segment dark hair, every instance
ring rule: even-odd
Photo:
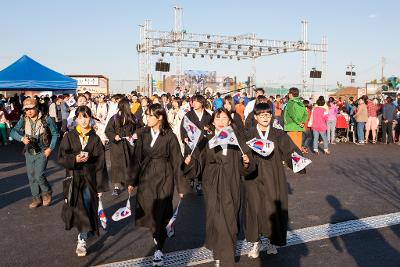
[[[92,114],[91,109],[87,106],[78,106],[76,110],[75,111],[75,115],[76,119],[81,113],[86,119],[87,117],[92,118]]]
[[[268,101],[268,98],[266,96],[262,95],[261,95],[257,97],[255,103],[256,104],[260,103],[265,100],[266,101]]]
[[[205,100],[204,96],[200,95],[195,95],[192,97],[192,101],[196,101],[201,103],[203,108],[207,107],[206,106],[206,98]]]
[[[272,112],[271,105],[268,103],[260,103],[256,104],[253,111],[254,111],[254,115],[260,115],[262,113],[268,113],[272,114]]]
[[[263,93],[261,94],[264,94],[264,89],[262,88],[258,88],[254,91],[257,92],[259,91]]]
[[[118,109],[119,111],[117,116],[118,120],[118,122],[120,126],[130,124],[136,124],[136,120],[134,115],[131,112],[130,106],[130,102],[127,98],[123,98],[119,101],[118,105]]]
[[[393,100],[389,95],[386,99],[387,103],[392,103],[393,101]]]
[[[325,100],[323,96],[320,96],[317,100],[316,102],[318,106],[324,106],[325,104]]]
[[[89,97],[90,99],[91,97],[91,93],[89,91],[85,91],[84,93],[86,96],[86,93]]]
[[[212,123],[213,123],[216,117],[219,118],[221,113],[225,113],[229,119],[231,125],[234,125],[234,121],[233,121],[231,116],[231,112],[226,109],[222,107],[214,111],[213,115],[212,113],[211,124],[210,126],[209,124],[209,129],[210,127],[211,131],[215,131],[215,127]]]
[[[299,89],[295,87],[291,87],[293,88],[290,88],[288,94],[292,94],[294,98],[295,97],[298,97],[299,95]]]
[[[162,116],[162,118],[160,128],[160,133],[161,135],[165,135],[167,132],[171,130],[171,127],[168,121],[167,115],[165,110],[162,106],[161,104],[157,103],[153,104],[151,104],[146,111],[146,114],[149,115],[153,115],[158,118],[158,117]]]
[[[177,102],[179,107],[182,106],[182,99],[178,97],[173,97],[171,101],[172,103],[172,101],[176,101]]]
[[[231,113],[235,112],[235,106],[233,98],[230,96],[226,96],[224,99],[223,107],[227,101],[231,106],[231,109],[229,110]]]

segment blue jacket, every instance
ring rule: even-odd
[[[396,106],[392,103],[388,103],[383,106],[383,119],[386,120],[391,121],[396,120],[396,115],[397,111],[396,110]]]
[[[57,127],[53,121],[50,117],[46,117],[45,119],[48,127],[51,134],[51,139],[50,143],[48,147],[52,150],[54,150],[56,146],[58,135]],[[10,135],[13,139],[17,141],[21,141],[21,140],[24,135],[22,133],[25,131],[22,128],[25,124],[24,120],[26,119],[23,115],[21,118],[11,131]],[[42,150],[46,147],[43,143],[41,138],[39,138],[39,145]]]

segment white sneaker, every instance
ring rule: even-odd
[[[164,266],[164,264],[163,257],[164,257],[162,252],[160,250],[156,250],[154,254],[153,262],[153,266]]]
[[[261,245],[260,247],[260,242],[257,242],[253,243],[253,246],[251,250],[248,255],[249,258],[258,258]]]
[[[220,260],[215,260],[215,267],[220,267]]]
[[[85,240],[81,240],[78,234],[78,241],[76,251],[77,256],[81,257],[86,256],[87,253],[86,242]]]
[[[266,250],[267,254],[276,254],[278,253],[277,248],[276,246],[271,244],[269,239],[268,241],[267,239]]]

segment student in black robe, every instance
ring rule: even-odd
[[[245,129],[247,130],[251,128],[256,126],[257,124],[257,122],[254,117],[254,110],[249,113],[250,114],[246,117],[245,124]],[[256,98],[256,101],[254,106],[257,105],[259,103],[266,103],[270,100],[266,97],[267,96],[261,95]]]
[[[255,105],[254,111],[254,115],[257,125],[247,131],[247,141],[254,138],[272,141],[274,144],[274,151],[269,156],[265,157],[253,151],[253,156],[257,164],[257,171],[246,178],[244,183],[245,187],[245,235],[247,241],[254,243],[251,251],[248,257],[255,258],[259,257],[260,243],[260,236],[264,236],[268,237],[267,250],[267,254],[276,254],[277,252],[275,245],[280,246],[286,245],[286,237],[288,222],[288,194],[287,190],[288,186],[284,169],[283,160],[290,168],[292,165],[291,154],[294,152],[301,153],[283,130],[277,129],[272,126],[273,117],[271,107],[268,103],[260,103]]]
[[[189,142],[188,135],[186,131],[183,126],[184,120],[182,120],[181,127],[181,139],[185,146],[184,153],[184,157],[192,153],[192,158],[198,159],[200,155],[207,143],[206,135],[208,130],[211,123],[211,116],[205,109],[206,103],[206,99],[201,95],[194,95],[192,98],[192,104],[193,108],[188,112],[185,115],[188,119],[198,127],[203,133],[199,140],[193,153],[187,143]],[[189,180],[193,181],[197,180],[196,191],[201,195],[201,183],[203,175],[198,169],[193,168],[193,169],[187,171],[186,176]]]
[[[72,177],[72,194],[68,202],[68,189],[64,190],[65,198],[65,202],[62,209],[62,218],[65,223],[66,231],[76,227],[79,232],[76,252],[78,256],[86,256],[86,241],[89,235],[94,233],[99,234],[99,219],[97,214],[98,206],[98,199],[104,191],[108,191],[108,179],[105,158],[104,146],[94,130],[90,127],[91,111],[87,106],[79,106],[75,112],[77,126],[72,130],[65,134],[60,144],[58,157],[58,161],[66,170],[66,177]]]
[[[172,203],[175,185],[181,199],[188,190],[188,184],[185,180],[182,169],[183,165],[183,160],[179,143],[168,123],[166,112],[160,104],[151,104],[146,112],[147,127],[142,128],[138,137],[135,149],[134,160],[131,177],[127,182],[129,192],[132,193],[135,187],[137,187],[136,217],[136,226],[142,226],[150,229],[153,235],[156,247],[153,262],[154,266],[163,266],[163,255],[162,250],[167,236],[166,227],[173,213],[173,208]]]
[[[244,125],[242,120],[239,114],[235,112],[235,107],[233,98],[229,95],[224,97],[224,103],[223,107],[227,110],[230,111],[232,120],[234,124],[236,127],[237,131],[243,133],[244,131]]]
[[[222,264],[222,266],[233,266],[235,257],[236,239],[238,231],[239,212],[241,200],[240,189],[240,177],[247,175],[255,171],[255,165],[251,155],[251,151],[246,145],[241,135],[236,131],[234,132],[245,155],[243,154],[238,146],[232,145],[228,145],[218,146],[210,149],[208,144],[201,155],[201,160],[189,156],[185,158],[185,163],[189,168],[192,165],[199,165],[203,170],[203,183],[204,197],[206,212],[206,237],[205,246],[213,252],[216,265]],[[211,139],[225,127],[232,124],[232,119],[229,111],[221,107],[215,111],[212,117],[213,124],[215,128],[212,133],[208,136],[207,140]]]
[[[114,187],[112,195],[117,197],[120,193],[120,189],[128,178],[129,176],[129,172],[134,152],[134,147],[132,141],[126,138],[132,138],[138,125],[136,117],[131,112],[129,99],[124,98],[118,102],[118,111],[109,121],[105,129],[105,133],[111,144],[111,151],[110,155],[111,161],[111,179]]]

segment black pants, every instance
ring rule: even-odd
[[[382,142],[385,143],[393,143],[393,131],[392,129],[393,123],[394,122],[390,121],[386,123],[383,120],[382,125]],[[387,137],[389,139],[386,139],[386,135]]]

